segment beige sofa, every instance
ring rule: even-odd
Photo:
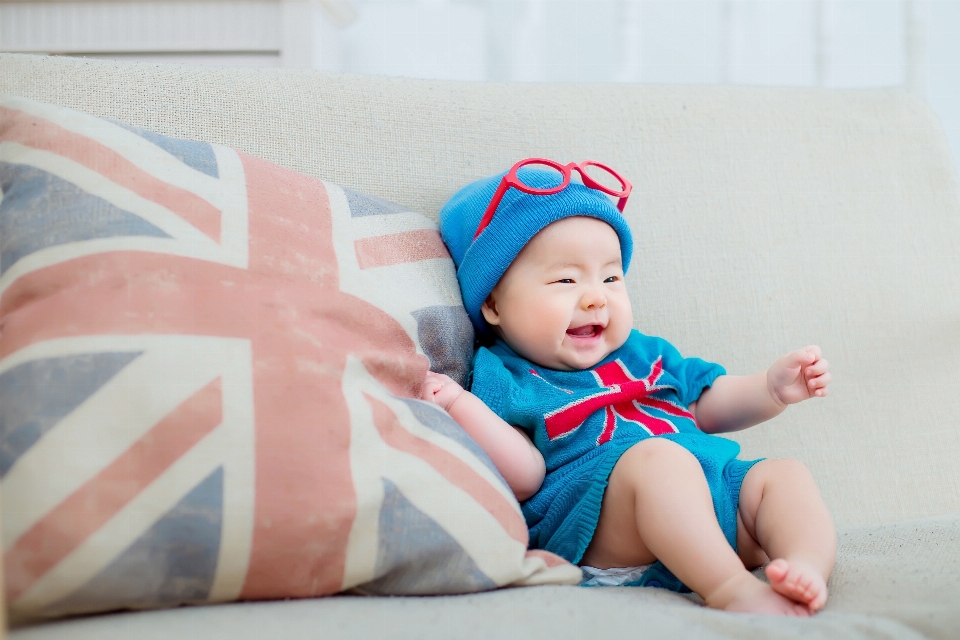
[[[960,638],[960,188],[939,123],[923,102],[896,90],[852,91],[580,84],[560,85],[453,83],[279,71],[220,70],[24,56],[0,56],[0,93],[29,97],[129,122],[164,134],[222,143],[307,174],[403,204],[432,217],[457,187],[534,154],[566,161],[589,158],[607,162],[634,181],[635,194],[625,212],[636,236],[635,258],[629,276],[638,329],[669,338],[685,353],[721,362],[733,373],[758,370],[789,349],[817,342],[833,365],[834,379],[829,398],[805,403],[766,424],[736,435],[747,457],[795,457],[807,463],[817,479],[839,528],[839,554],[826,610],[807,621],[711,612],[685,597],[655,589],[532,587],[462,596],[399,598],[333,597],[311,600],[235,604],[97,616],[15,628],[14,640],[138,638],[538,638],[543,637]]]

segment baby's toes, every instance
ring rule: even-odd
[[[825,582],[820,574],[811,571],[809,572],[804,572],[799,580],[799,584],[803,584],[803,599],[810,608],[815,611],[823,607],[827,598],[827,590]]]
[[[794,582],[794,588],[797,596],[796,599],[809,605],[816,597],[818,593],[815,582],[809,574],[798,572]]]
[[[808,586],[806,590],[806,603],[813,612],[817,611],[825,605],[828,594],[826,584],[819,574],[809,575],[808,582]]]
[[[767,575],[773,589],[782,595],[798,603],[815,609],[814,604],[820,594],[822,580],[812,572],[811,568],[806,566],[788,562],[782,559],[778,559],[768,564]]]
[[[787,577],[790,567],[786,560],[782,559],[774,559],[766,566],[765,571],[766,574],[771,583],[782,583]]]

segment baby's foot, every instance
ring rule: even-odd
[[[774,560],[768,564],[765,570],[771,586],[776,592],[794,601],[807,606],[814,612],[822,608],[827,601],[827,589],[826,584],[820,572],[810,565],[799,561],[788,561],[782,558]]]
[[[743,572],[728,580],[711,594],[704,599],[709,607],[735,612],[756,613],[797,617],[806,617],[811,615],[810,609],[806,606],[779,594],[768,584],[761,581],[747,571]]]

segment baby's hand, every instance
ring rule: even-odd
[[[421,399],[435,403],[448,411],[455,401],[465,391],[462,387],[449,377],[443,374],[438,374],[431,371],[427,371],[422,392]]]
[[[774,400],[785,405],[794,404],[815,396],[822,397],[828,395],[828,385],[831,379],[828,361],[822,358],[821,350],[818,346],[812,345],[786,355],[774,363],[768,370],[767,375],[768,387]]]

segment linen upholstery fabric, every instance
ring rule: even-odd
[[[545,553],[527,553],[527,531],[514,497],[487,457],[443,410],[415,399],[429,363],[463,380],[474,336],[458,295],[452,264],[433,221],[401,207],[301,175],[227,148],[169,137],[20,97],[0,102],[0,445],[6,597],[16,617],[203,602],[324,595],[355,587],[370,593],[461,593],[521,582],[577,581],[580,571]]]
[[[432,216],[457,189],[530,155],[570,161],[589,157],[611,165],[635,184],[625,213],[637,241],[629,281],[639,331],[668,338],[682,351],[722,363],[732,373],[748,373],[767,366],[788,349],[815,342],[823,346],[835,376],[828,399],[799,404],[768,424],[735,435],[747,456],[795,456],[810,467],[840,528],[839,554],[826,611],[807,621],[729,615],[692,606],[680,597],[655,590],[540,587],[450,598],[373,600],[339,597],[318,600],[178,610],[67,621],[14,631],[13,638],[166,637],[177,634],[203,638],[322,633],[328,638],[421,637],[425,629],[457,637],[562,637],[595,633],[601,617],[613,634],[716,638],[955,638],[960,633],[958,545],[960,430],[960,338],[957,252],[960,214],[954,168],[939,123],[922,101],[899,91],[433,82],[272,70],[226,70],[7,55],[0,56],[0,91],[70,106],[173,136],[212,141]]]

